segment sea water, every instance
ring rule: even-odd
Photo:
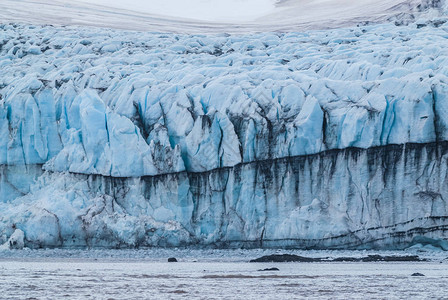
[[[249,263],[250,259],[267,254],[291,253],[311,257],[362,257],[370,254],[399,255],[409,255],[405,252],[325,251],[243,250],[183,250],[150,249],[146,250],[40,250],[7,251],[0,252],[0,299],[246,299],[444,299],[448,299],[448,262],[443,252],[416,253],[429,260],[422,262],[378,262],[374,263],[356,262],[280,263]],[[177,257],[178,262],[168,263],[167,257]],[[260,271],[268,268],[278,268],[278,271]],[[415,273],[420,273],[425,276],[411,276]]]

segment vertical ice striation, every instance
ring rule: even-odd
[[[136,178],[119,178],[94,175],[48,173],[40,177],[30,194],[14,200],[15,205],[3,205],[2,231],[13,234],[7,224],[15,224],[26,233],[27,246],[111,247],[212,245],[219,247],[289,247],[312,248],[400,248],[408,246],[413,237],[422,235],[433,238],[443,237],[447,227],[448,209],[445,196],[448,191],[447,169],[448,142],[421,144],[393,145],[365,149],[353,148],[326,151],[322,153],[241,164],[231,168],[219,168],[212,171],[198,173],[186,172]]]
[[[448,74],[447,25],[445,17],[401,26],[390,24],[301,33],[271,33],[240,35],[191,35],[124,32],[100,29],[60,28],[4,24],[0,36],[0,214],[0,244],[5,243],[16,229],[23,231],[25,245],[31,247],[112,247],[210,245],[227,247],[394,248],[404,247],[417,235],[444,239],[447,224]]]

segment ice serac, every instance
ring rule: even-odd
[[[3,24],[0,38],[0,244],[5,244],[15,232],[22,233],[25,247],[121,247],[190,245],[232,247],[374,248],[403,248],[420,236],[429,239],[445,238],[448,224],[448,77],[447,18],[439,17],[402,26],[398,23],[302,33],[270,33],[243,35],[187,35],[125,32],[100,29],[62,28]]]

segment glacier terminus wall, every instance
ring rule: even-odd
[[[105,247],[110,248],[160,246],[307,248],[329,249],[406,248],[417,236],[439,239],[447,238],[448,213],[448,23],[444,15],[409,23],[396,23],[307,32],[197,35],[128,32],[105,29],[2,24],[0,34],[0,244],[6,243],[13,236],[21,236],[26,247]]]

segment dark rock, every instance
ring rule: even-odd
[[[381,261],[390,262],[411,262],[426,261],[426,259],[422,259],[418,256],[417,255],[403,256],[386,256],[374,255],[370,255],[365,258],[364,258],[360,261],[367,262]]]
[[[357,262],[361,261],[361,258],[349,257],[337,257],[339,258],[335,258],[331,260],[328,261],[341,262]]]
[[[332,259],[324,258],[313,258],[294,255],[286,254],[280,255],[270,255],[261,257],[250,261],[251,262],[415,262],[426,261],[426,259],[421,259],[418,255],[402,256],[392,256],[370,255],[363,257],[358,258],[356,257],[340,257]]]
[[[366,257],[357,258],[351,257],[342,257],[336,258],[330,261],[341,262],[382,262],[380,261],[389,262],[413,262],[426,261],[426,259],[422,259],[418,256],[414,255],[408,256],[389,256],[373,255],[369,255]]]
[[[414,273],[410,276],[426,276],[424,274],[420,273],[416,272],[418,273]]]
[[[257,271],[280,271],[278,268],[274,267],[270,268],[260,269]]]
[[[286,254],[282,254],[280,255],[271,255],[265,256],[252,260],[249,261],[252,262],[319,262],[323,260],[320,258],[312,258],[294,255]]]
[[[170,258],[168,258],[168,262],[178,262],[176,258],[172,257]]]

